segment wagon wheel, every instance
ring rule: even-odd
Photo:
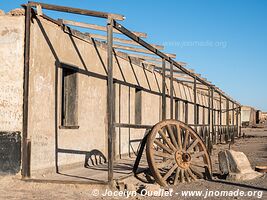
[[[201,139],[195,131],[188,126],[182,122],[174,120],[164,120],[155,125],[152,129],[148,137],[146,151],[147,159],[149,167],[153,176],[158,184],[165,187],[168,185],[175,185],[179,182],[190,182],[198,179],[199,178],[205,178],[211,174],[211,160],[205,145]]]

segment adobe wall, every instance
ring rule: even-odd
[[[31,156],[31,170],[36,171],[47,168],[55,168],[56,165],[61,166],[78,163],[84,163],[85,155],[95,150],[107,156],[107,83],[106,79],[107,73],[107,54],[105,45],[96,43],[87,38],[78,38],[63,31],[58,25],[38,17],[31,25],[30,67],[29,118],[28,136],[32,143]],[[135,62],[131,62],[124,55],[117,55],[113,57],[114,77],[117,81],[114,86],[115,90],[115,122],[135,124],[135,88],[128,85],[138,86],[148,91],[142,91],[142,124],[153,125],[161,120],[161,97],[157,94],[162,91],[161,84],[162,80],[160,74],[143,68]],[[3,88],[15,87],[13,92],[14,102],[10,101],[10,110],[20,116],[11,115],[9,122],[5,126],[5,130],[21,130],[22,111],[23,57],[24,25],[24,17],[17,18],[11,17],[5,22],[12,27],[18,25],[20,32],[18,32],[18,41],[14,43],[14,48],[19,46],[20,52],[10,51],[10,55],[1,54],[1,60],[9,56],[17,58],[11,62],[5,61],[7,72],[4,80],[15,80],[6,84]],[[78,129],[65,129],[61,127],[61,116],[62,70],[63,64],[57,67],[56,63],[62,63],[78,70]],[[116,128],[116,156],[127,155],[137,148],[139,140],[143,138],[145,130],[140,130],[125,128]],[[180,83],[174,82],[174,96],[193,103],[193,89]],[[208,124],[208,109],[200,107],[199,122]],[[185,122],[183,102],[179,101],[174,108],[179,110],[178,119]],[[194,108],[193,104],[188,104],[188,124],[194,124]],[[197,103],[208,106],[208,97],[198,91]],[[167,97],[167,118],[170,118],[170,99]],[[170,79],[166,80],[167,93],[169,93]],[[214,100],[214,106],[219,109],[218,101]],[[4,98],[11,100],[10,95]],[[126,83],[121,85],[118,81]]]
[[[0,174],[15,174],[20,171],[21,161],[21,145],[22,125],[23,89],[24,43],[24,16],[15,16],[1,15],[0,18],[0,86]]]
[[[22,131],[22,117],[23,95],[23,80],[24,46],[24,16],[10,16],[4,15],[0,17],[0,75],[0,117],[0,131]]]

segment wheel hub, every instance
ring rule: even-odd
[[[176,151],[175,155],[175,159],[177,164],[180,168],[185,169],[189,168],[190,164],[191,158],[190,154],[186,153],[188,152]]]

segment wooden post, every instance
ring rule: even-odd
[[[239,133],[239,137],[241,137],[242,133],[241,132],[242,123],[241,118],[241,109],[242,109],[240,105],[239,110],[238,120],[239,118],[238,122],[239,120],[239,125],[238,129]]]
[[[198,118],[197,113],[197,94],[196,79],[196,75],[194,78],[194,123],[195,125],[197,124],[197,118],[198,120],[197,116]],[[195,130],[197,133],[197,126],[196,126],[195,126]]]
[[[28,140],[28,109],[29,89],[29,76],[30,56],[30,36],[31,16],[31,6],[27,4],[26,8],[25,17],[25,36],[24,57],[24,72],[23,93],[23,128],[22,149],[22,178],[25,178],[30,177],[30,165],[29,167],[30,160]]]
[[[165,120],[166,118],[166,73],[165,75],[166,69],[166,63],[165,59],[162,59],[162,120]]]
[[[222,98],[221,94],[219,94],[220,98],[219,109],[219,116],[220,114],[219,118],[220,132],[220,143],[222,143]]]
[[[184,102],[185,110],[185,123],[188,124],[188,102]]]
[[[114,158],[114,153],[115,147],[114,149],[115,144],[114,143],[115,139],[114,128],[113,117],[114,107],[113,109],[114,103],[113,80],[113,20],[112,18],[108,18],[107,25],[107,54],[108,74],[108,80],[107,85],[108,89],[107,94],[107,107],[108,127],[108,180],[109,184],[113,187],[113,178]]]
[[[170,66],[170,74],[171,78],[170,83],[170,118],[173,119],[173,99],[174,101],[173,94],[173,64],[171,61]]]
[[[228,143],[229,139],[229,99],[226,99],[226,126],[227,124],[226,131],[226,143]]]
[[[236,127],[236,135],[237,139],[239,135],[238,132],[239,134],[238,127],[238,122],[239,108],[237,104],[236,105],[236,113],[235,111],[236,114],[235,119],[236,123],[235,121],[236,125],[235,124]]]
[[[215,135],[214,128],[214,120],[215,122],[214,117],[214,91],[212,87],[211,89],[211,137],[212,135],[211,140],[211,145],[215,144],[214,143],[215,137],[214,133]]]
[[[232,143],[234,143],[235,135],[235,129],[234,125],[235,117],[234,118],[235,111],[234,106],[234,102],[232,102],[232,122],[231,120],[232,124],[231,123],[232,127],[231,130],[232,128],[232,138],[231,136]]]

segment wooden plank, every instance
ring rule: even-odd
[[[42,9],[40,5],[37,5],[36,7],[37,11],[37,15],[43,15]]]
[[[162,120],[165,120],[166,118],[166,76],[165,71],[166,63],[165,59],[162,59],[162,69],[163,67],[162,74]]]
[[[192,77],[185,74],[177,73],[174,72],[173,75],[174,78],[183,78],[189,80],[193,80],[193,78]],[[170,75],[169,71],[167,74]]]
[[[95,25],[97,24],[92,24],[81,22],[71,21],[73,20],[58,19],[64,23],[62,24],[70,25],[78,27],[87,28],[95,30],[104,31],[105,31],[106,33],[107,29],[105,26]],[[146,38],[147,36],[147,34],[146,33],[138,32],[133,32],[136,36]],[[114,30],[113,32],[116,33],[122,34],[121,32],[115,29]]]
[[[182,74],[186,75],[187,74],[183,72],[183,71],[175,69],[173,69],[173,72],[177,74],[180,73],[178,74]],[[162,67],[156,67],[157,70],[162,71]],[[170,72],[170,68],[166,68],[165,70],[169,72]],[[189,69],[190,72],[193,73],[196,71],[192,70]]]
[[[162,58],[153,57],[139,54],[133,54],[129,53],[128,55],[131,57],[140,58],[141,59],[153,61],[160,62],[162,61]]]
[[[113,172],[114,166],[114,153],[115,149],[114,148],[115,144],[114,123],[113,119],[114,107],[113,101],[114,97],[113,90],[113,25],[112,27],[113,19],[108,18],[107,31],[107,43],[108,43],[107,47],[107,51],[108,57],[107,55],[108,73],[108,77],[107,86],[108,84],[107,100],[108,104],[107,105],[108,128],[108,181],[111,186],[113,186],[113,180],[114,176]]]
[[[146,49],[133,47],[121,45],[115,44],[112,46],[115,48],[124,50],[137,52],[142,53],[151,54],[153,55],[154,53],[149,50]],[[177,56],[174,54],[167,54],[167,53],[165,54],[172,58],[174,58]]]
[[[29,112],[28,114],[29,102],[29,78],[30,58],[30,47],[31,17],[32,16],[31,12],[32,8],[28,5],[26,6],[25,19],[25,36],[24,57],[24,71],[23,92],[24,90],[23,97],[23,123],[22,127],[23,131],[22,142],[22,178],[25,178],[30,177],[29,155],[28,140],[27,142],[28,136],[28,118]]]
[[[175,79],[180,81],[181,82],[186,82],[194,80],[193,79],[193,78],[187,75],[178,74],[174,74],[173,76]],[[166,74],[166,77],[171,78],[170,74]],[[154,70],[157,71],[162,74],[162,72],[156,69]]]
[[[140,46],[142,46],[136,42],[132,40],[130,40],[119,38],[114,37],[113,40],[114,42],[118,42],[126,44],[130,44]],[[106,36],[98,34],[86,33],[86,35],[90,36],[90,37],[99,39],[106,40],[107,38]],[[164,46],[163,45],[151,44],[153,47],[158,49],[159,50],[163,50],[164,48]]]
[[[154,57],[144,55],[134,54],[128,54],[129,56],[142,59],[150,61],[153,61],[161,63],[161,60],[163,59]],[[186,62],[176,61],[178,63],[182,66],[186,66],[188,64],[184,63]],[[166,70],[170,70],[171,69],[166,67]],[[180,71],[178,72],[185,73],[181,71]],[[161,67],[160,67],[161,69],[163,68]],[[177,71],[179,70],[174,70]]]
[[[157,63],[150,62],[142,60],[141,62],[144,64],[156,66],[159,66],[159,64]]]
[[[174,79],[173,74],[173,63],[170,63],[170,77],[171,75],[170,80],[170,116],[172,120],[173,118],[173,102],[174,104],[173,99],[174,101],[173,94],[174,88],[173,83]]]
[[[64,12],[77,14],[91,16],[103,18],[107,18],[110,17],[116,20],[123,20],[126,18],[122,15],[116,14],[104,12],[95,11],[82,9],[69,7],[55,5],[42,3],[38,2],[29,1],[28,5],[34,7],[38,6],[39,5],[44,9],[59,11]]]

